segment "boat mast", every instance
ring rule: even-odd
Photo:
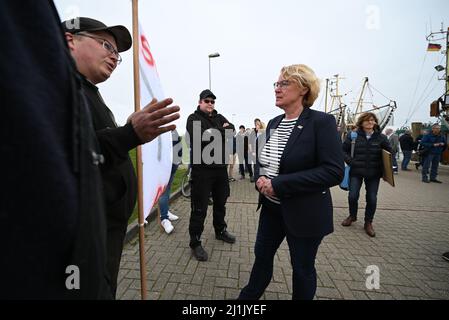
[[[359,99],[357,105],[355,113],[354,113],[355,115],[359,113],[359,108],[361,114],[363,107],[363,99],[364,91],[367,85],[368,81],[368,77],[365,77],[364,80],[362,88]]]

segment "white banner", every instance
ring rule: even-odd
[[[172,166],[172,136],[171,132],[167,132],[156,139],[142,146],[143,178],[143,202],[144,218],[148,217],[152,207],[156,205],[159,198],[165,189],[169,180]],[[160,101],[165,98],[162,88],[157,70],[155,61],[151,52],[148,39],[139,23],[139,52],[140,84],[140,104],[142,108],[147,105],[151,101],[153,97]]]

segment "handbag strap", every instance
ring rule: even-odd
[[[356,139],[358,135],[357,132],[351,132],[350,136],[351,138],[351,158],[355,157],[354,156],[355,145]]]

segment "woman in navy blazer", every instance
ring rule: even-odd
[[[284,110],[283,114],[271,120],[268,124],[256,167],[256,188],[259,192],[259,206],[261,210],[255,249],[255,260],[248,285],[241,292],[238,299],[259,299],[272,279],[274,255],[282,242],[287,237],[293,271],[293,299],[313,299],[316,291],[316,281],[315,258],[320,244],[324,236],[333,232],[333,206],[329,188],[340,183],[344,173],[343,154],[341,150],[341,143],[336,135],[337,129],[334,117],[325,113],[316,111],[310,109],[319,93],[319,81],[312,70],[304,65],[293,65],[282,68],[278,81],[275,85],[276,106]]]

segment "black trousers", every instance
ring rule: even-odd
[[[250,166],[248,160],[248,156],[246,153],[242,162],[240,159],[241,159],[239,156],[239,163],[240,161],[239,168],[239,172],[244,178],[245,174],[245,168],[246,168],[248,172],[250,177],[254,176],[253,175],[253,172],[251,164]]]
[[[120,263],[127,229],[127,224],[122,222],[116,221],[111,221],[110,218],[108,222],[107,235],[107,267],[109,278],[111,292],[114,300],[116,296],[117,284],[117,280],[120,267]]]
[[[213,168],[207,167],[193,167],[192,169],[191,194],[191,214],[189,227],[190,241],[190,247],[193,248],[201,244],[200,238],[204,228],[204,222],[207,214],[209,195],[212,194],[213,204],[213,224],[216,234],[226,229],[227,225],[225,221],[226,210],[225,205],[230,193],[227,170],[226,166]]]
[[[312,300],[315,295],[317,284],[317,276],[315,266],[315,261],[318,249],[323,237],[297,237],[289,234],[282,216],[281,206],[273,203],[265,199],[262,206],[254,251],[255,259],[248,284],[242,290],[238,298],[240,300],[257,300],[262,296],[272,279],[273,273],[274,257],[279,247],[286,237],[287,240],[293,272],[292,278],[293,300]]]

